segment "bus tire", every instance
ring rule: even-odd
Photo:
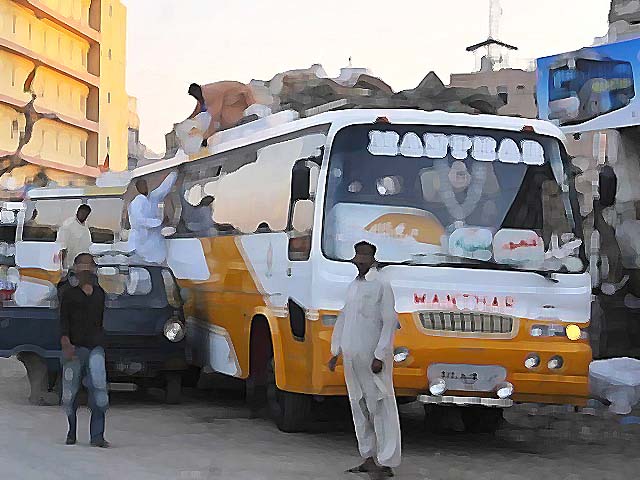
[[[181,373],[177,372],[169,372],[165,374],[165,400],[167,404],[178,404],[181,402],[182,386],[182,377]]]
[[[286,433],[296,433],[305,431],[310,417],[312,402],[312,397],[307,395],[283,391],[277,387],[275,377],[275,366],[272,358],[268,366],[267,389],[267,398],[271,415],[274,419],[279,430]]]
[[[490,408],[486,407],[470,406],[461,409],[462,420],[466,431],[472,433],[486,433],[493,434],[500,428],[503,422],[503,409],[499,408]]]

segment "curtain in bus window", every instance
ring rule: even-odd
[[[222,175],[216,183],[215,192],[214,221],[218,224],[230,224],[243,233],[254,233],[261,224],[267,224],[271,231],[285,231],[287,224],[290,201],[290,191],[293,166],[297,160],[315,155],[326,140],[326,136],[322,134],[315,134],[263,147],[256,152],[256,161],[242,166],[236,170]],[[234,163],[234,155],[230,154],[229,163]],[[228,171],[227,162],[224,169]]]

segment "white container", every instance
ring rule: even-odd
[[[640,360],[625,357],[593,361],[589,367],[590,388],[592,395],[612,402],[609,408],[611,412],[623,415],[630,413],[635,405],[640,401]]]

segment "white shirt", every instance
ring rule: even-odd
[[[147,196],[140,194],[135,197],[128,207],[129,220],[131,227],[129,242],[133,247],[138,255],[148,262],[161,263],[166,259],[166,246],[161,233],[162,219],[160,215],[159,204],[171,190],[177,178],[177,172],[171,172],[159,187],[152,191]]]
[[[331,349],[333,355],[343,354],[345,358],[355,357],[366,358],[371,361],[375,358],[387,362],[393,355],[393,342],[398,323],[393,292],[389,283],[380,272],[372,269],[363,279],[356,278],[349,286],[344,308],[340,313],[333,332]]]
[[[82,253],[89,253],[89,249],[92,243],[91,235],[89,229],[86,224],[81,224],[75,215],[64,221],[62,225],[58,230],[57,235],[56,242],[60,244],[62,250],[66,250],[66,254],[64,262],[64,268],[68,269],[72,267],[76,256]]]

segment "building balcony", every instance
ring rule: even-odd
[[[77,20],[63,15],[58,11],[49,6],[44,2],[40,0],[13,0],[18,4],[23,6],[33,11],[36,17],[42,19],[46,19],[55,24],[81,37],[90,43],[100,43],[100,33],[97,29],[93,28],[89,25],[89,12],[87,9],[86,18],[86,24]]]

